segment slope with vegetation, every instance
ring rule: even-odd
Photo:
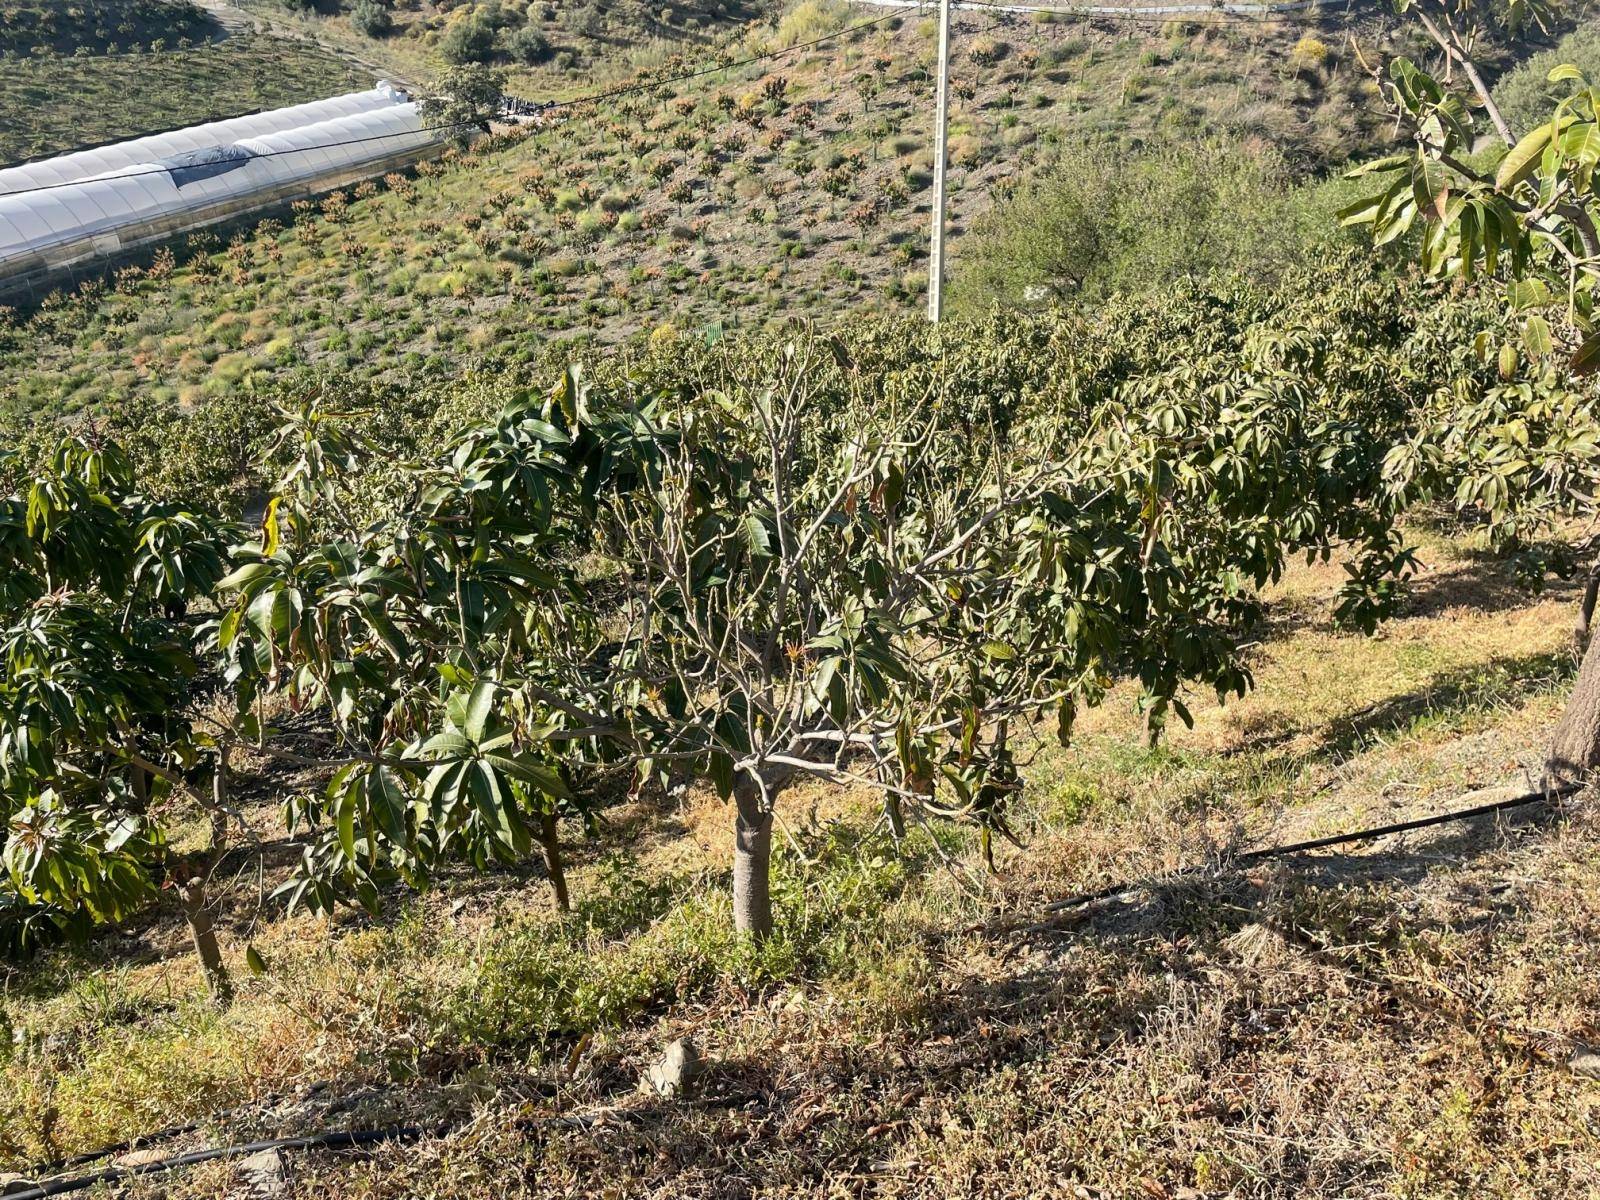
[[[408,1131],[370,1157],[308,1156],[291,1183],[300,1195],[770,1195],[1527,1196],[1597,1192],[1594,770],[1600,767],[1600,574],[1593,531],[1600,516],[1600,86],[1567,64],[1547,72],[1549,118],[1514,127],[1473,54],[1512,33],[1524,11],[1455,3],[1416,12],[1433,55],[1363,60],[1400,144],[1349,173],[1339,219],[1374,248],[1307,241],[1297,264],[1238,198],[1270,194],[1286,231],[1300,219],[1240,145],[1111,168],[1174,190],[1173,237],[1233,246],[1247,272],[1198,259],[1175,281],[1145,204],[1062,164],[997,209],[979,244],[1041,243],[1021,269],[968,284],[971,317],[931,326],[908,314],[693,333],[676,323],[618,345],[514,346],[476,367],[253,376],[239,393],[95,395],[96,420],[25,425],[0,466],[0,798],[7,828],[0,922],[12,968],[0,1013],[0,1153],[17,1163],[66,1155],[171,1121],[163,1146],[348,1125]],[[648,136],[724,110],[779,152],[826,134],[803,74],[739,99],[659,94],[613,113],[606,135],[654,162]],[[1240,847],[1437,811],[1484,784],[1518,807],[1353,853],[1234,859]],[[476,215],[523,222],[518,196],[585,206],[584,175],[530,174]],[[440,189],[540,144],[537,134],[485,142],[427,175]],[[16,326],[104,337],[94,297],[48,303]],[[351,217],[344,197],[268,243],[274,266]],[[675,1086],[647,1067],[665,1039],[691,1034],[707,1061]],[[1042,224],[1056,194],[1099,217],[1091,259],[1069,255],[1071,221]],[[243,1181],[222,1163],[176,1182],[176,1194],[217,1194]],[[119,279],[151,300],[206,256]],[[400,178],[355,203],[394,214],[421,188]],[[256,264],[242,238],[226,257],[249,307]],[[1051,898],[1121,879],[1136,886],[1062,908]],[[859,71],[864,115],[883,92]]]
[[[369,85],[371,78],[315,44],[283,39],[220,22],[212,13],[188,0],[120,0],[116,3],[80,4],[52,1],[0,4],[0,166],[244,113],[306,101]]]
[[[564,92],[618,70],[652,65],[678,51],[711,45],[763,15],[764,7],[744,0],[691,0],[677,4],[652,4],[637,0],[603,4],[588,0],[473,0],[467,3],[376,0],[236,0],[239,8],[325,43],[350,49],[368,58],[392,62],[410,78],[429,79],[450,65],[488,64],[508,71],[513,91],[541,98],[553,88]]]
[[[0,403],[19,412],[77,411],[135,391],[192,402],[201,395],[236,395],[246,376],[290,377],[314,368],[385,379],[453,371],[487,352],[500,362],[529,359],[547,342],[583,337],[610,341],[657,326],[750,325],[852,305],[888,310],[916,305],[925,287],[933,24],[890,15],[883,25],[783,61],[757,64],[563,117],[555,128],[485,143],[414,178],[362,186],[220,244],[203,237],[145,271],[126,270],[109,289],[92,285],[0,326]],[[1031,165],[1075,158],[1085,138],[1111,137],[1102,159],[1137,155],[1142,142],[1210,127],[1258,164],[1239,207],[1270,210],[1295,190],[1294,160],[1342,159],[1377,138],[1351,67],[1331,55],[1310,75],[1293,65],[1298,26],[1172,24],[1164,34],[1116,26],[1023,23],[986,15],[960,17],[962,52],[951,120],[953,218],[958,232]],[[1263,230],[1236,263],[1262,272],[1299,252],[1281,230]],[[1180,204],[1207,168],[1192,156],[1180,178],[1150,168],[1157,203]],[[812,29],[807,19],[755,38],[752,48],[790,44]],[[1307,104],[1264,105],[1261,93],[1312,96]],[[1331,213],[1330,200],[1309,193],[1306,208]]]

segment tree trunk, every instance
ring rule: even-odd
[[[1556,727],[1546,762],[1544,783],[1548,786],[1581,780],[1600,765],[1600,639],[1590,639],[1584,653],[1578,675],[1566,707]],[[1581,625],[1587,625],[1587,620],[1580,617]]]
[[[570,901],[561,853],[557,819],[554,813],[541,813],[539,839],[543,850],[545,863],[558,910],[564,913],[570,912]]]
[[[1153,751],[1159,746],[1161,734],[1164,727],[1164,716],[1157,713],[1153,706],[1146,709],[1143,715],[1142,734],[1141,742],[1144,749],[1148,751]]]
[[[215,932],[214,919],[206,904],[205,878],[197,877],[177,888],[180,901],[212,1000],[223,1007],[231,1002],[233,995],[231,981],[221,955]]]
[[[736,830],[733,871],[733,899],[736,928],[741,933],[759,941],[770,935],[773,927],[770,893],[770,861],[773,814],[763,806],[761,789],[753,781],[742,778],[735,784]]]
[[[1583,654],[1587,647],[1597,600],[1600,596],[1600,563],[1596,563],[1589,570],[1586,576],[1585,588],[1573,634],[1575,648],[1578,653]]]

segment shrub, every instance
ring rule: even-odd
[[[383,0],[358,0],[351,12],[351,24],[359,31],[371,37],[385,37],[393,30],[394,24],[393,15]]]
[[[1027,299],[1096,299],[1116,291],[1140,292],[1169,287],[1174,279],[1236,271],[1249,277],[1270,279],[1305,255],[1308,244],[1332,234],[1337,199],[1331,192],[1291,189],[1289,169],[1280,157],[1221,143],[1179,143],[1130,156],[1107,148],[1073,147],[1052,168],[1020,187],[1014,196],[980,219],[964,243],[955,295],[976,305],[1021,303]]]
[[[838,31],[850,23],[852,15],[849,5],[840,0],[801,0],[780,19],[770,49],[785,49],[802,42],[811,41]]]
[[[451,23],[440,40],[439,51],[446,61],[459,65],[469,63],[487,63],[494,57],[496,33],[494,25],[475,9]]]
[[[1502,77],[1492,93],[1509,125],[1519,134],[1525,134],[1541,123],[1547,121],[1555,104],[1576,90],[1576,81],[1549,82],[1548,75],[1553,68],[1566,64],[1575,65],[1590,81],[1600,78],[1600,27],[1591,24],[1569,33],[1553,48],[1534,55]]]
[[[1317,72],[1326,65],[1329,57],[1329,49],[1326,43],[1307,33],[1300,38],[1291,51],[1289,59],[1291,66],[1296,70],[1304,72]]]
[[[548,61],[552,54],[548,41],[539,31],[530,26],[526,26],[512,33],[506,44],[507,53],[515,60],[526,65],[532,65]]]

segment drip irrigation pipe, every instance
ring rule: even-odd
[[[1571,783],[1473,807],[1351,832],[1243,852],[1230,858],[1228,865],[1240,865],[1375,839],[1385,836],[1499,813],[1576,794],[1585,785]],[[1043,912],[1054,913],[1076,909],[1131,892],[1202,873],[1212,864],[1195,864],[1165,875],[1148,877],[1142,880],[1118,883],[1090,892],[1081,893],[1051,902],[1043,906]]]
[[[151,1163],[108,1168],[86,1175],[45,1181],[19,1191],[5,1193],[6,1200],[46,1200],[50,1197],[82,1191],[101,1184],[113,1184],[137,1177],[160,1174],[210,1161],[247,1156],[272,1150],[349,1149],[390,1141],[413,1142],[427,1136],[437,1136],[450,1130],[448,1123],[429,1126],[409,1125],[369,1130],[335,1131],[297,1137],[263,1140],[239,1145],[186,1152]]]

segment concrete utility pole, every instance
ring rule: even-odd
[[[929,278],[929,320],[936,323],[941,320],[943,303],[945,198],[951,0],[940,0],[940,19],[934,155],[934,173]]]

